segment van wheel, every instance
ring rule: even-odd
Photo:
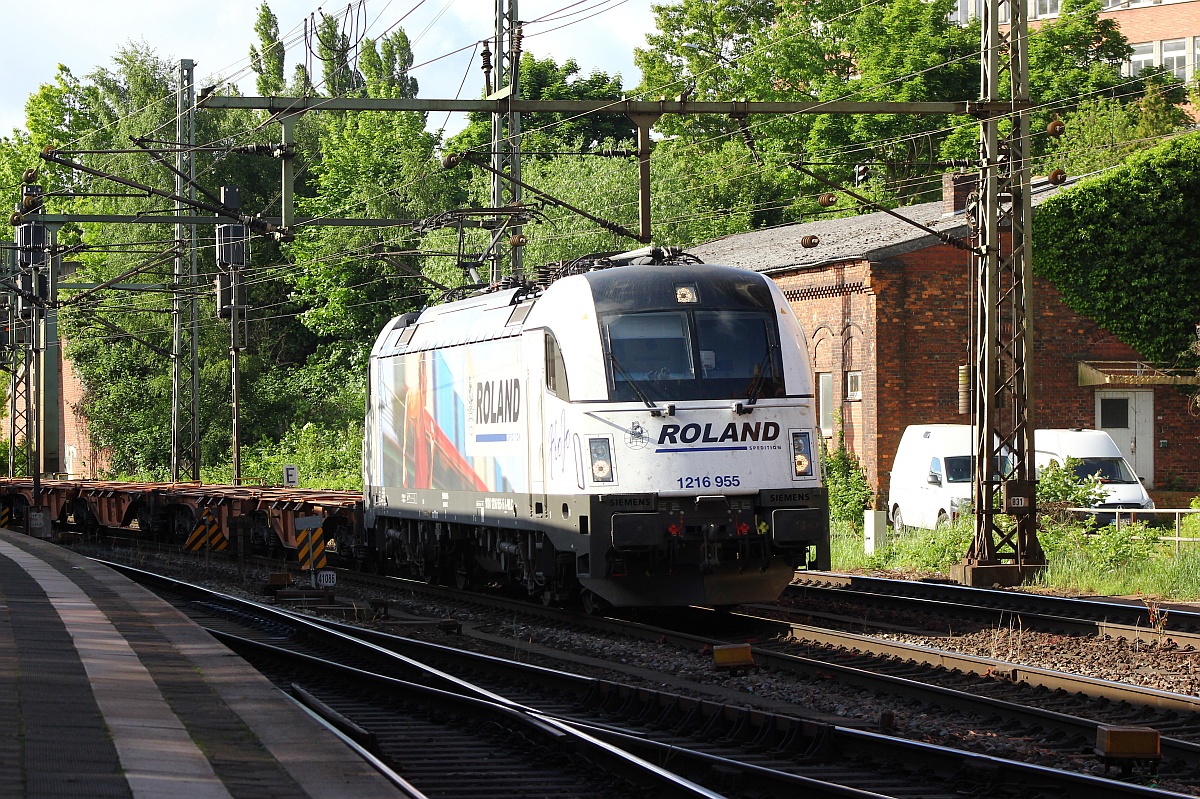
[[[896,533],[902,533],[906,530],[901,512],[899,507],[896,507],[893,511],[893,528]]]
[[[942,529],[949,526],[950,522],[950,519],[948,515],[944,510],[939,510],[935,529]]]

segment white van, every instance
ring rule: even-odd
[[[1098,508],[1153,509],[1154,504],[1138,477],[1107,432],[1092,429],[1071,428],[1067,429],[1039,429],[1034,432],[1035,466],[1039,472],[1051,463],[1063,465],[1068,457],[1081,461],[1074,468],[1075,475],[1082,478],[1098,474],[1106,494],[1094,507]],[[1106,524],[1112,521],[1111,515],[1097,518],[1099,524]]]
[[[961,508],[969,508],[972,490],[975,435],[971,425],[931,424],[908,426],[904,432],[892,466],[888,502],[889,519],[897,530],[907,527],[934,528],[955,518]],[[1007,456],[997,466],[1001,473],[1007,473],[1010,467]]]

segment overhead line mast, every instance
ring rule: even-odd
[[[954,577],[966,585],[1017,584],[1043,567],[1046,561],[1036,534],[1036,483],[1032,389],[1033,351],[1033,292],[1029,141],[1029,89],[1026,0],[983,0],[981,79],[981,102],[990,105],[1001,102],[1007,87],[1011,109],[983,116],[980,125],[980,184],[972,220],[980,246],[972,261],[975,274],[971,351],[975,368],[974,390],[975,458],[972,495],[975,527],[972,543],[962,562],[954,570]],[[1008,135],[1001,139],[1000,124],[1005,117],[1012,121]],[[1008,8],[1009,31],[1001,30],[1001,10]],[[1001,508],[992,508],[995,495],[1000,494]],[[1012,470],[1003,470],[1006,459]]]

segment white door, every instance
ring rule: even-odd
[[[1096,428],[1108,433],[1147,487],[1154,487],[1153,390],[1097,390],[1096,395]]]

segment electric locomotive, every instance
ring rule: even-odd
[[[829,569],[828,502],[819,473],[813,379],[803,332],[782,293],[770,279],[752,271],[698,262],[676,251],[647,248],[633,253],[593,257],[562,266],[542,282],[488,291],[395,318],[382,330],[371,353],[364,449],[364,538],[355,549],[355,558],[383,569],[405,567],[430,580],[452,580],[461,587],[497,581],[519,586],[550,604],[580,599],[590,611],[607,606],[724,605],[776,599],[798,569]]]

